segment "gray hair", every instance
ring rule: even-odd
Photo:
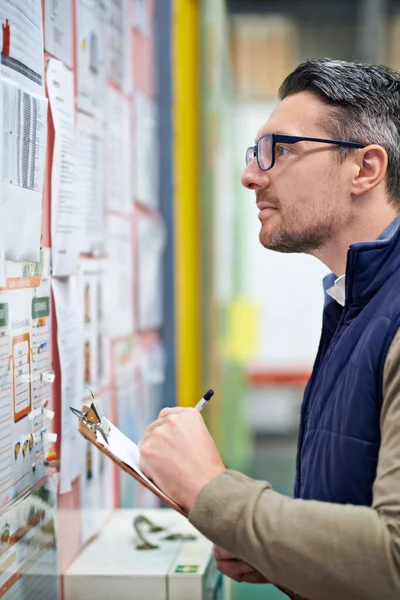
[[[335,139],[358,142],[365,145],[378,144],[385,149],[388,157],[387,177],[386,184],[391,203],[400,208],[400,74],[386,67],[355,62],[348,62],[324,58],[310,60],[299,65],[284,81],[279,90],[280,99],[302,92],[312,92],[329,107],[324,116],[322,124]],[[354,149],[338,147],[339,156],[344,160]]]

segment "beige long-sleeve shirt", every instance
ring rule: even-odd
[[[202,489],[188,518],[196,528],[212,541],[251,565],[276,585],[292,590],[308,600],[400,600],[400,330],[392,342],[385,363],[381,420],[381,442],[376,479],[374,483],[372,507],[341,505],[286,497],[272,490],[267,482],[253,480],[239,473],[229,470],[213,480]]]

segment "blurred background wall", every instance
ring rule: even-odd
[[[241,187],[240,177],[243,170],[245,149],[253,143],[258,130],[266,121],[277,102],[278,88],[288,73],[303,61],[317,57],[378,62],[396,69],[400,69],[400,2],[396,0],[267,0],[203,0],[201,4],[201,105],[202,313],[202,362],[203,386],[214,385],[219,394],[208,410],[210,425],[228,465],[270,482],[281,493],[292,494],[299,413],[303,389],[311,370],[319,339],[323,301],[322,280],[328,269],[314,258],[300,255],[282,255],[263,249],[258,240],[259,226],[253,193]],[[234,585],[231,590],[235,599],[284,597],[270,586]]]

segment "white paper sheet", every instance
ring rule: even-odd
[[[103,259],[101,262],[101,269],[97,285],[97,306],[99,326],[98,327],[98,338],[97,342],[98,350],[98,361],[97,366],[96,379],[101,387],[109,387],[111,380],[111,367],[110,338],[107,332],[106,325],[106,272],[108,259]]]
[[[136,0],[128,0],[128,16],[129,28],[133,28],[135,26],[135,22],[136,14],[135,16],[136,4]]]
[[[72,68],[73,64],[72,41],[72,4],[71,0],[45,0],[44,12],[45,20],[45,50],[57,58],[64,62],[67,66]]]
[[[73,73],[66,68],[60,60],[50,59],[47,65],[46,75],[50,107],[54,124],[55,135],[51,176],[51,227],[52,249],[52,276],[64,276],[76,273],[78,268],[81,220],[81,211],[78,199],[77,174],[77,148],[75,126],[74,91]]]
[[[85,444],[84,449],[84,455],[83,468],[80,481],[81,497],[80,505],[81,523],[81,538],[83,544],[87,541],[94,535],[99,532],[103,525],[105,519],[113,506],[114,492],[113,494],[114,487],[112,483],[112,472],[113,464],[104,454],[98,451],[91,442],[84,440]],[[109,414],[109,389],[104,389],[96,394],[96,398],[105,414]]]
[[[104,440],[99,432],[96,432],[96,439],[105,447],[117,458],[134,470],[141,478],[144,481],[149,485],[151,489],[160,493],[163,499],[170,501],[172,500],[154,484],[140,469],[140,453],[137,444],[124,435],[118,428],[108,421],[110,428],[110,432],[108,438],[108,445]]]
[[[44,460],[47,453],[47,448],[41,433],[44,425],[48,433],[52,431],[52,419],[47,419],[52,413],[42,413],[44,405],[50,412],[53,405],[53,385],[41,379],[43,373],[52,372],[51,318],[50,249],[45,247],[42,252],[43,257],[42,261],[43,267],[40,286],[31,290],[30,306],[31,318],[30,335],[31,370],[31,385],[32,409],[33,415],[31,415],[36,455],[40,454]],[[37,462],[35,471],[31,478],[32,485],[45,475],[46,470],[42,462]]]
[[[146,0],[134,0],[135,4],[134,19],[134,24],[137,29],[144,35],[149,35],[150,26],[149,25],[150,18],[149,13],[149,2]]]
[[[107,114],[105,143],[106,149],[106,202],[108,210],[117,212],[126,213],[132,212],[131,193],[130,185],[132,164],[130,138],[130,115],[129,102],[118,92],[109,85],[107,99]]]
[[[81,259],[79,267],[80,309],[80,316],[83,328],[83,336],[81,350],[84,365],[81,392],[81,397],[85,398],[88,394],[88,384],[95,393],[106,381],[108,369],[105,364],[104,339],[105,335],[103,323],[104,311],[103,298],[104,292],[103,283],[104,260],[98,259]]]
[[[143,344],[140,348],[142,356],[143,372],[145,399],[145,419],[148,424],[157,419],[158,414],[163,405],[163,386],[165,378],[166,357],[164,347],[158,339],[151,343]]]
[[[13,488],[14,484],[12,475],[13,463],[12,411],[11,394],[11,376],[9,368],[9,364],[11,352],[11,337],[10,332],[7,296],[4,292],[0,294],[0,502],[2,507],[9,502],[13,495]]]
[[[26,491],[45,476],[44,464],[46,449],[42,435],[42,431],[44,427],[51,432],[51,422],[42,411],[44,403],[50,409],[52,405],[52,386],[41,379],[41,374],[51,369],[50,300],[50,249],[43,249],[42,263],[7,263],[8,270],[7,289],[0,291],[0,506],[4,506],[18,495]],[[16,280],[14,276],[18,270],[20,275]]]
[[[144,435],[145,429],[149,421],[146,420],[146,399],[144,386],[143,357],[138,347],[135,343],[133,337],[129,338],[120,339],[112,343],[112,359],[114,394],[118,417],[118,421],[116,424],[122,432],[130,439],[139,439]]]
[[[130,77],[129,68],[130,64],[129,59],[129,52],[130,48],[129,39],[128,5],[128,0],[108,0],[107,39],[108,39],[107,56],[107,79],[122,90],[128,91],[128,84]]]
[[[3,192],[1,183],[3,180],[2,174],[3,170],[3,113],[3,85],[2,78],[0,75],[0,144],[0,206],[2,206],[2,202]],[[5,287],[6,283],[6,269],[5,252],[4,235],[3,231],[4,225],[3,220],[0,220],[0,288]]]
[[[4,242],[4,236],[2,232],[2,225],[0,222],[0,279],[0,289],[4,287],[5,287],[7,278],[6,267],[5,251]],[[0,206],[1,204],[1,184],[0,186]]]
[[[125,217],[114,215],[108,215],[107,222],[107,244],[108,264],[106,278],[106,330],[109,337],[114,339],[118,337],[132,335],[134,328],[133,269],[133,251],[131,221]]]
[[[77,0],[76,8],[77,20],[77,34],[76,39],[77,49],[77,107],[91,114],[97,114],[103,110],[104,106],[106,75],[106,38],[107,4],[101,0]]]
[[[44,95],[44,83],[43,79],[44,63],[42,18],[41,0],[9,0],[0,2],[0,21],[2,25],[2,33],[3,39],[1,61],[1,73],[3,77],[22,85],[32,92]]]
[[[145,401],[141,366],[135,351],[134,337],[123,338],[112,342],[111,346],[113,379],[112,383],[118,419],[116,424],[124,435],[133,441],[141,438],[148,422],[145,421]],[[125,508],[135,503],[137,505],[144,505],[138,500],[145,488],[141,488],[134,479],[123,472],[119,472],[119,496],[121,506]]]
[[[131,142],[130,145],[131,160],[130,171],[130,181],[131,197],[132,203],[135,198],[137,185],[136,183],[137,155],[139,151],[137,144],[136,119],[137,115],[136,106],[136,95],[133,91],[131,95],[130,108],[130,120],[129,133]]]
[[[154,102],[142,93],[138,91],[135,95],[135,100],[136,116],[135,120],[136,132],[136,172],[135,185],[136,183],[135,197],[136,201],[146,206],[156,209],[159,203],[158,192],[159,185],[158,176],[158,170],[156,162],[158,159],[157,142],[158,138],[157,123],[157,110]]]
[[[42,213],[42,204],[47,138],[47,99],[26,91],[11,81],[3,80],[3,161],[2,184],[2,222],[6,259],[16,261],[40,261],[40,244]]]
[[[163,287],[162,276],[162,256],[165,245],[165,227],[160,217],[156,217],[141,213],[138,217],[138,287],[139,291],[138,300],[138,329],[142,330],[158,328],[162,323],[162,291]]]
[[[57,321],[58,340],[61,374],[61,435],[60,494],[65,493],[71,490],[71,483],[80,473],[82,468],[83,446],[82,438],[79,434],[76,427],[76,418],[69,409],[70,406],[79,406],[81,401],[83,363],[81,351],[83,335],[80,317],[78,281],[76,275],[65,279],[52,279],[52,285],[54,296]]]
[[[77,119],[78,161],[78,199],[82,214],[82,219],[80,243],[80,249],[81,253],[103,254],[105,246],[105,205],[104,182],[104,130],[102,122],[79,112]]]

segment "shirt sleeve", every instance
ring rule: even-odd
[[[229,470],[214,479],[202,489],[189,516],[191,523],[210,540],[248,563],[275,584],[294,591],[308,600],[394,600],[400,597],[400,329],[391,344],[385,363],[381,420],[381,442],[376,479],[374,483],[372,508],[289,498],[274,491],[267,482],[253,480],[240,473]]]

